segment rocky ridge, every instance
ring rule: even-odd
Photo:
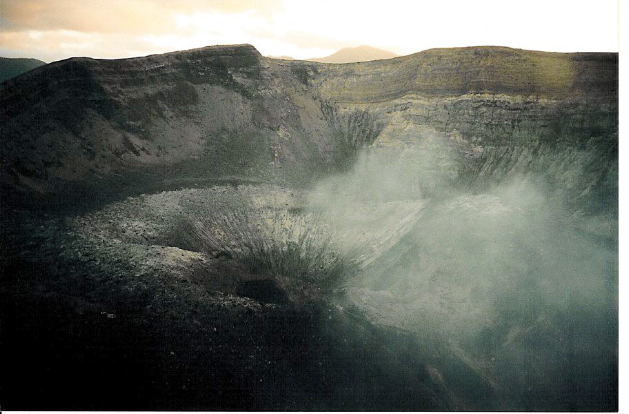
[[[198,183],[204,180],[247,180],[294,184],[301,184],[335,170],[335,130],[350,128],[352,115],[361,110],[370,115],[365,122],[383,125],[377,144],[408,139],[430,129],[459,137],[461,152],[528,139],[532,133],[553,145],[563,140],[572,144],[597,136],[612,146],[617,133],[617,55],[596,53],[563,54],[527,51],[497,47],[437,49],[387,60],[340,65],[298,61],[283,61],[263,57],[250,45],[212,47],[123,60],[68,59],[38,68],[20,78],[7,81],[0,86],[0,118],[2,125],[1,177],[3,192],[27,196],[52,195],[102,194],[111,182],[116,182],[120,193],[126,185],[131,193],[163,188],[173,183]],[[323,105],[333,106],[336,116],[326,116]]]

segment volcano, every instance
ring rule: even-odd
[[[1,360],[0,403],[8,410],[470,410],[615,411],[618,401],[618,55],[614,53],[552,53],[488,46],[429,50],[410,55],[356,63],[334,64],[263,57],[252,45],[210,47],[120,60],[73,58],[41,66],[0,84],[0,177],[2,200]]]

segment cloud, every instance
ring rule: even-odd
[[[616,0],[558,0],[554,1],[532,0],[526,3],[506,2],[499,0],[451,0],[433,1],[389,0],[385,2],[349,0],[320,0],[316,3],[299,0],[107,0],[0,0],[0,53],[11,56],[26,56],[54,60],[79,55],[98,57],[130,57],[217,44],[251,43],[266,55],[291,55],[298,58],[325,56],[343,47],[369,45],[400,54],[408,54],[435,47],[451,47],[490,44],[549,51],[617,51],[618,35]]]
[[[184,14],[203,13],[218,15],[252,11],[261,15],[267,15],[277,7],[281,6],[281,0],[270,0],[258,1],[248,0],[236,2],[223,0],[213,1],[187,0],[183,1],[145,0],[83,0],[79,2],[72,0],[4,0],[1,4],[4,24],[11,30],[69,30],[90,33],[112,33],[145,34],[168,33],[176,29],[175,16]]]
[[[3,0],[0,4],[0,50],[4,55],[19,56],[34,56],[47,61],[82,55],[108,58],[137,56],[216,44],[253,43],[258,39],[269,35],[268,30],[271,16],[282,8],[281,0],[210,1],[192,0],[179,1],[153,0],[83,0],[79,2],[72,0]]]
[[[146,31],[164,30],[172,24],[172,18],[155,3],[147,0],[131,1],[114,0],[106,2],[85,1],[79,2],[68,0],[45,1],[37,0],[28,0],[18,1],[10,0],[3,3],[3,14],[8,28],[14,31],[31,30],[48,31],[65,30],[89,33],[140,33]]]
[[[87,56],[97,58],[120,58],[138,56],[154,53],[160,53],[164,50],[149,41],[140,37],[130,37],[125,34],[97,34],[63,30],[43,31],[30,30],[26,31],[20,31],[0,33],[0,56],[35,57],[44,61],[49,62],[73,56]]]
[[[73,0],[5,0],[0,4],[2,23],[0,30],[0,51],[3,55],[37,57],[48,62],[74,56],[88,56],[100,58],[122,58],[220,44],[250,43],[257,47],[263,54],[272,55],[290,54],[300,58],[305,58],[329,54],[348,44],[334,38],[316,35],[299,29],[299,16],[287,14],[282,0],[211,1],[189,0],[176,2],[155,0],[111,0],[107,2],[87,0],[78,3]]]

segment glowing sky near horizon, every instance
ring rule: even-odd
[[[0,0],[0,56],[37,58],[48,62],[74,56],[87,56],[101,58],[123,58],[219,44],[251,43],[266,56],[290,56],[301,59],[328,55],[344,47],[368,45],[403,55],[431,48],[483,45],[496,45],[527,49],[563,52],[588,51],[618,52],[618,0],[533,0],[525,1],[485,0],[394,0],[380,1],[358,0],[241,0],[7,0]]]

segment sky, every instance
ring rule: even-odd
[[[289,56],[300,59],[327,56],[344,47],[367,45],[404,55],[432,48],[490,45],[559,52],[594,51],[617,52],[619,47],[618,0],[390,0],[382,1],[360,0],[14,0],[0,0],[0,57],[31,57],[49,62],[75,56],[86,56],[98,58],[124,58],[220,44],[251,43],[265,56]]]

